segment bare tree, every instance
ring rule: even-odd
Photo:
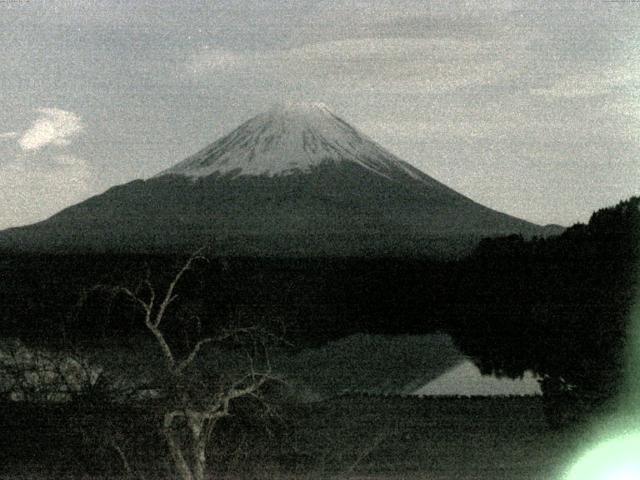
[[[193,341],[186,351],[174,348],[165,333],[167,324],[171,319],[170,308],[178,297],[176,291],[185,274],[193,268],[195,262],[206,260],[199,251],[188,258],[166,287],[159,292],[148,277],[134,290],[124,287],[114,287],[114,292],[123,294],[142,310],[145,326],[159,348],[162,358],[163,372],[159,377],[164,400],[162,431],[177,473],[182,480],[204,480],[207,464],[207,448],[214,430],[220,420],[229,416],[234,401],[244,397],[252,397],[267,406],[262,395],[263,388],[268,382],[281,380],[271,370],[266,344],[268,335],[256,326],[227,326],[217,329],[217,333],[204,336]],[[252,346],[243,355],[243,361],[232,367],[227,363],[212,360],[210,355],[205,358],[205,351],[223,356],[229,354],[228,344],[237,343],[240,338],[251,339],[247,344]],[[261,368],[255,366],[260,360]]]

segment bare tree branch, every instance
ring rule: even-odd
[[[165,414],[163,426],[163,432],[176,468],[182,480],[193,480],[194,478],[188,463],[185,457],[182,449],[176,440],[173,429],[173,421],[178,412],[169,412]]]
[[[149,277],[149,272],[135,292],[125,287],[117,287],[114,291],[122,293],[143,310],[145,327],[152,334],[160,348],[170,377],[164,379],[166,388],[170,394],[166,397],[169,403],[164,414],[162,431],[180,480],[204,480],[206,464],[206,448],[214,428],[219,420],[230,415],[232,402],[242,397],[252,397],[264,404],[259,392],[268,381],[282,381],[271,372],[271,365],[265,342],[268,334],[255,327],[222,328],[217,335],[206,336],[195,341],[183,358],[179,358],[169,343],[161,326],[168,314],[169,308],[178,297],[176,291],[185,274],[192,269],[194,261],[202,258],[200,248],[187,259],[163,291],[156,291]],[[221,368],[217,381],[211,382],[209,377],[195,369],[196,363],[204,348],[210,344],[221,345],[238,342],[242,336],[248,336],[254,351],[248,357],[248,366],[238,378],[233,379],[228,369]],[[267,371],[259,371],[255,368],[254,357],[266,357]],[[196,316],[198,337],[201,331],[200,317]],[[212,395],[208,389],[216,388],[217,392]],[[189,437],[189,441],[184,438],[185,432]],[[219,368],[224,362],[217,361]],[[256,340],[256,334],[262,338]]]
[[[117,287],[116,291],[123,293],[129,297],[133,301],[140,305],[145,313],[145,323],[149,322],[151,317],[152,309],[152,304],[148,303],[143,300],[129,289],[125,287]]]
[[[187,357],[176,366],[175,370],[177,374],[181,374],[186,368],[190,366],[203,346],[209,343],[213,343],[219,341],[217,338],[209,337],[198,341],[193,348]]]
[[[191,269],[193,262],[200,259],[204,260],[204,258],[201,254],[205,247],[201,247],[192,254],[170,283],[163,300],[156,315],[154,323],[157,328],[163,319],[167,308],[178,296],[173,292],[184,274]]]

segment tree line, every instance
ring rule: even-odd
[[[587,224],[576,224],[557,237],[526,240],[519,236],[512,236],[482,240],[472,256],[460,263],[462,274],[458,277],[457,298],[448,326],[459,346],[474,359],[483,372],[516,377],[528,369],[539,375],[551,420],[562,421],[565,415],[579,416],[598,409],[618,396],[623,385],[629,356],[632,303],[636,301],[640,255],[640,197],[635,197],[595,212]]]
[[[215,258],[215,251],[209,252],[210,262],[200,262],[181,280],[179,309],[174,310],[166,332],[178,354],[196,327],[201,335],[213,334],[206,328],[271,322],[285,327],[287,339],[295,348],[314,346],[354,333],[415,334],[443,331],[451,334],[460,348],[476,362],[483,372],[516,377],[530,369],[540,376],[550,412],[560,412],[554,401],[566,404],[584,403],[586,412],[616,395],[625,370],[629,312],[636,286],[640,224],[638,196],[594,213],[587,224],[577,224],[555,237],[527,239],[516,235],[482,240],[470,256],[453,262],[427,258]],[[0,256],[1,336],[52,342],[125,340],[135,344],[137,338],[149,333],[140,319],[140,305],[98,290],[95,285],[117,285],[138,288],[149,278],[161,286],[169,286],[174,272],[188,257],[153,255],[17,255],[6,253]],[[206,320],[195,325],[193,318]]]

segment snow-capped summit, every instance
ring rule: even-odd
[[[215,173],[237,175],[260,175],[273,176],[307,172],[322,164],[352,162],[388,178],[401,174],[422,180],[422,173],[383,148],[333,113],[323,103],[289,103],[276,105],[249,120],[227,135],[176,165],[162,172],[158,176],[172,174],[190,177],[205,177]]]

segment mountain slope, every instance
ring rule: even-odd
[[[201,151],[146,181],[141,180],[122,185],[65,210],[41,223],[0,233],[0,247],[34,250],[92,250],[159,251],[191,249],[212,243],[222,255],[419,255],[436,253],[453,241],[471,242],[481,236],[520,233],[528,236],[546,234],[544,228],[479,205],[394,156],[333,114],[323,105],[295,105],[275,108],[255,117]]]

